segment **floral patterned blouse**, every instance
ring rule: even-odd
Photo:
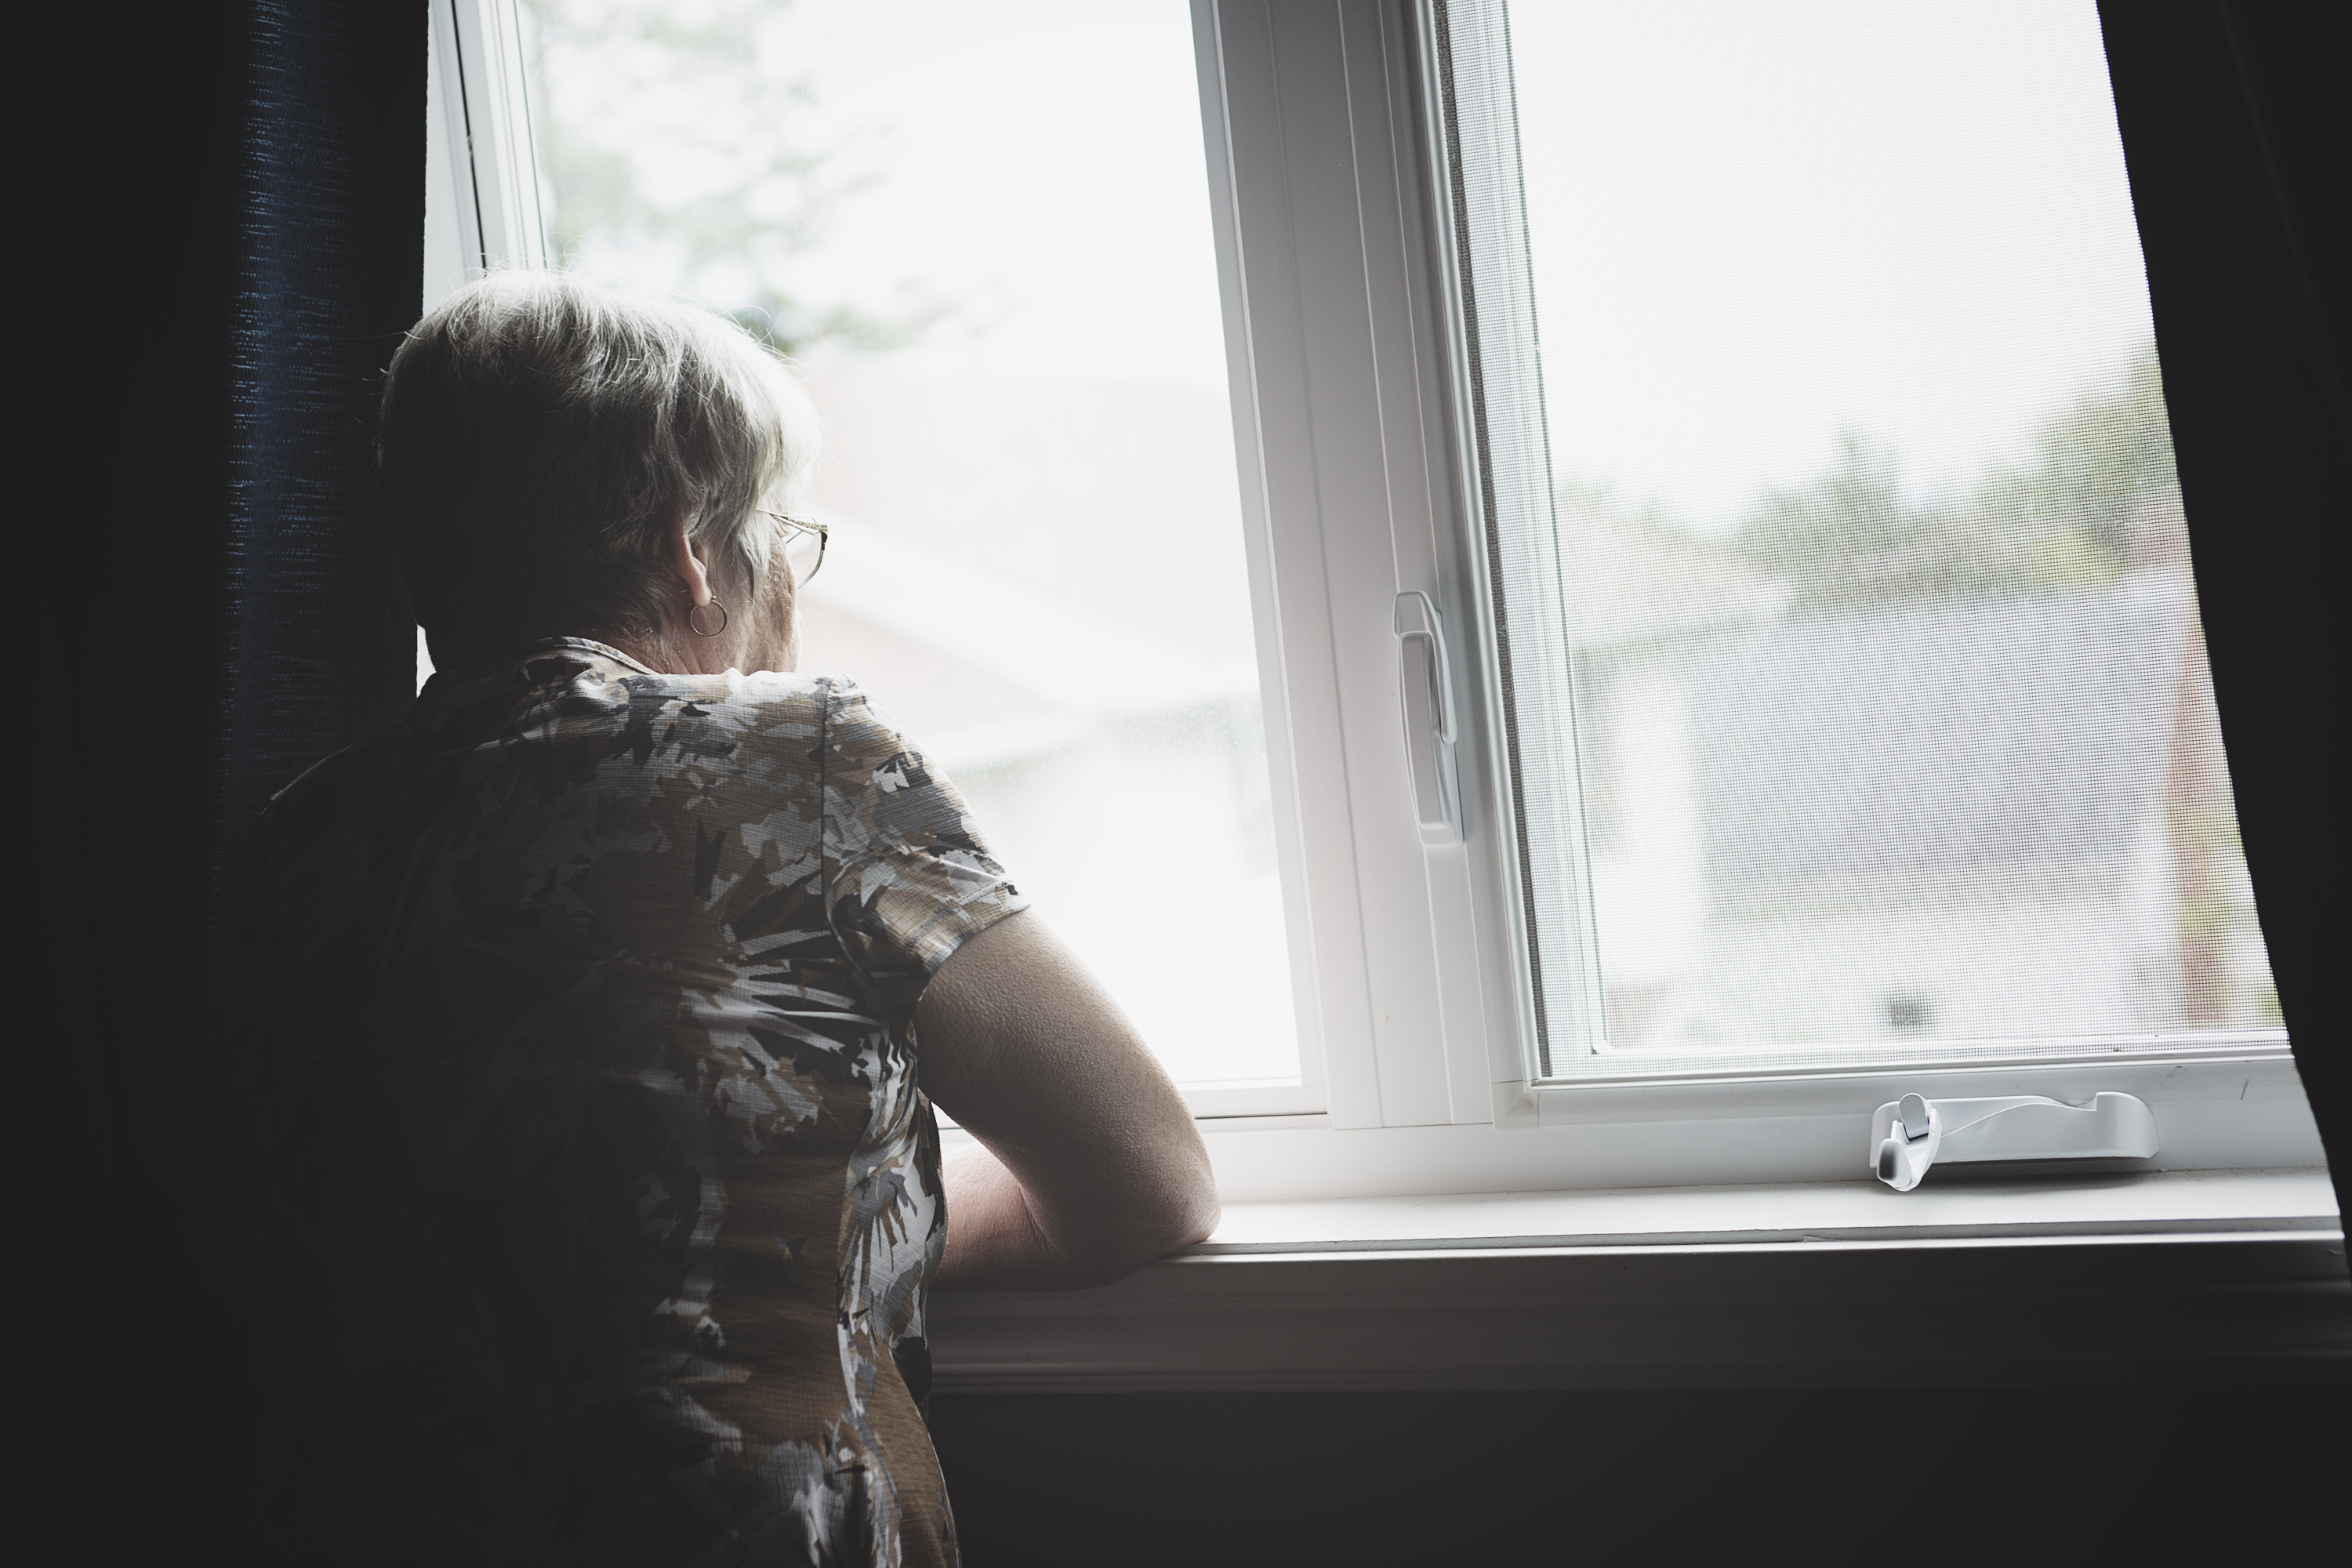
[[[496,672],[430,681],[406,721],[319,764],[275,800],[241,869],[230,1052],[243,1174],[232,1186],[249,1259],[241,1278],[283,1450],[262,1463],[255,1527],[324,1563],[951,1564],[955,1530],[927,1427],[926,1289],[946,1234],[935,1119],[919,1087],[912,1012],[927,981],[962,941],[1024,906],[954,792],[850,681],[778,675],[660,676],[602,644],[559,638]]]

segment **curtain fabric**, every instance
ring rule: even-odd
[[[413,692],[415,634],[381,542],[371,468],[381,369],[420,310],[428,14],[425,0],[196,0],[190,5],[98,12],[61,60],[63,124],[84,138],[74,196],[119,236],[83,266],[113,348],[69,338],[52,412],[94,456],[60,461],[105,525],[65,537],[91,552],[75,614],[99,631],[43,672],[68,701],[72,849],[66,887],[83,934],[76,1026],[86,1039],[95,1129],[76,1128],[101,1173],[86,1230],[109,1257],[111,1332],[105,1375],[107,1533],[120,1556],[210,1557],[255,1433],[224,1353],[241,1328],[235,1302],[213,1289],[205,1077],[213,936],[238,847],[269,796],[314,762],[400,715]]]
[[[219,719],[216,853],[230,857],[269,797],[319,758],[400,717],[415,689],[415,630],[383,541],[372,476],[375,405],[383,367],[419,313],[423,264],[427,11],[420,0],[257,0],[250,6],[230,330],[230,453],[223,559],[226,682]]]
[[[2347,23],[2339,7],[2273,0],[2103,0],[2100,9],[2119,123],[2143,246],[2203,622],[2241,828],[2270,962],[2300,1073],[2330,1155],[2340,1206],[2352,1213],[2352,1071],[2333,1020],[2340,896],[2335,884],[2347,794],[2331,742],[2342,729],[2339,647],[2347,587],[2334,556],[2352,519],[2352,408],[2347,403],[2352,276],[2346,209],[2352,122],[2341,80]]]

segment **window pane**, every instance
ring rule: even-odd
[[[1557,617],[1571,679],[1519,684],[1521,733],[1573,732],[1523,757],[1519,785],[1532,803],[1580,819],[1583,866],[1569,843],[1529,858],[1536,940],[1597,954],[1598,1020],[1548,1007],[1552,1071],[1654,1067],[1726,1050],[1796,1064],[1874,1050],[2059,1049],[2063,1039],[2273,1026],[2278,1017],[2237,838],[2195,605],[2139,250],[2094,5],[2087,0],[1973,5],[1556,1],[1510,7],[1507,30],[1455,47],[1455,70],[1515,97],[1531,321],[1521,336],[1542,400],[1517,438],[1549,447],[1550,516],[1519,531],[1557,541]],[[1482,289],[1509,258],[1475,232],[1471,269]]]
[[[835,528],[825,563],[806,594],[803,669],[856,677],[964,791],[984,832],[1041,911],[1103,976],[1181,1083],[1298,1081],[1189,16],[1182,0],[1134,4],[687,0],[525,0],[533,42],[534,118],[559,248],[580,271],[716,304],[794,355],[828,424],[828,449],[810,510]]]

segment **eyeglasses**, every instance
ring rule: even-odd
[[[823,522],[796,518],[775,512],[761,512],[783,526],[786,531],[785,555],[796,585],[812,580],[821,568],[829,539],[829,525]]]

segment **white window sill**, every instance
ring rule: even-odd
[[[2162,1170],[2173,1173],[2323,1166],[2326,1155],[2287,1048],[2240,1044],[2216,1051],[2120,1053],[2102,1060],[1887,1066],[1866,1072],[1801,1073],[1736,1079],[1493,1086],[1493,1119],[1425,1125],[1341,1126],[1329,1116],[1236,1116],[1201,1119],[1220,1193],[1228,1204],[1377,1198],[1394,1194],[1586,1193],[1668,1187],[1748,1192],[1794,1184],[1853,1185],[1870,1165],[1874,1109],[1911,1091],[1935,1099],[2032,1093],[2082,1105],[2106,1089],[2137,1095],[2157,1118]]]
[[[940,1295],[931,1303],[936,1388],[944,1393],[1794,1385],[2352,1378],[2352,1292],[2332,1190],[2324,1168],[2025,1178],[1969,1174],[1898,1194],[1869,1180],[1787,1185],[1233,1204],[1213,1238],[1102,1289],[1055,1295]]]
[[[2164,1172],[2084,1177],[2068,1173],[2018,1180],[1951,1166],[1907,1194],[1866,1178],[1832,1183],[1534,1194],[1514,1193],[1231,1204],[1212,1238],[1178,1258],[1341,1251],[1538,1249],[1759,1245],[1810,1240],[1903,1242],[1936,1236],[2125,1235],[2200,1227],[2294,1225],[2334,1227],[2338,1220],[2333,1189],[2326,1169]]]

